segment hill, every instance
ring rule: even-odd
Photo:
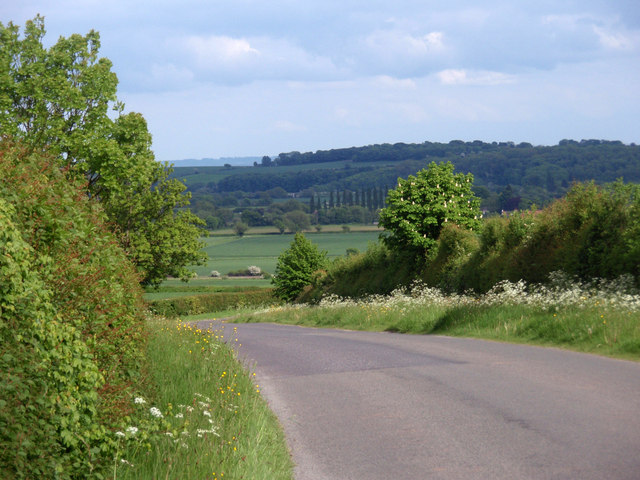
[[[313,198],[314,207],[360,206],[374,211],[383,202],[365,201],[366,196],[374,197],[374,193],[381,196],[401,178],[414,174],[432,162],[451,161],[459,172],[473,173],[475,194],[482,199],[482,207],[486,212],[527,208],[533,204],[546,205],[565,194],[572,183],[590,181],[601,184],[621,178],[627,182],[640,182],[640,146],[605,140],[563,140],[552,146],[534,146],[529,143],[464,141],[454,140],[448,143],[426,142],[418,144],[382,144],[303,153],[297,152],[281,153],[273,159],[266,156],[252,166],[202,167],[177,167],[173,175],[184,180],[193,195],[195,212],[202,214],[202,203],[208,212],[220,208],[231,208],[219,222],[220,226],[233,224],[247,208],[263,207],[258,213],[265,216],[265,210],[274,200],[295,197],[307,204]],[[334,218],[331,223],[342,223]]]

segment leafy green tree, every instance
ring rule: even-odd
[[[241,221],[237,221],[234,226],[233,229],[237,236],[243,236],[246,231],[248,230],[249,226],[245,223]]]
[[[437,239],[444,224],[449,222],[468,229],[478,229],[480,225],[479,199],[472,193],[473,174],[454,173],[454,166],[449,162],[438,164],[432,162],[427,169],[420,170],[415,177],[411,175],[405,180],[399,178],[397,188],[389,191],[387,199],[388,206],[380,212],[380,225],[391,233],[385,238],[388,245],[399,249],[410,248],[428,252],[435,247]]]
[[[71,176],[84,177],[89,195],[102,203],[111,223],[119,234],[122,246],[139,269],[142,284],[157,284],[169,275],[188,278],[187,265],[203,263],[205,259],[199,239],[203,222],[187,210],[190,197],[185,191],[185,186],[177,180],[168,178],[173,169],[156,162],[151,147],[151,136],[142,115],[135,113],[123,114],[124,105],[116,100],[117,80],[109,60],[97,57],[100,43],[99,34],[93,30],[84,36],[75,34],[67,38],[61,37],[49,50],[42,45],[45,33],[43,16],[26,23],[22,39],[17,25],[0,26],[0,134],[13,138],[34,151],[47,151],[47,155],[54,155]],[[115,110],[117,116],[112,120],[108,110]]]
[[[284,223],[291,232],[299,232],[310,228],[310,219],[309,215],[299,210],[295,210],[286,213],[283,218]]]
[[[326,264],[326,251],[319,251],[318,247],[307,239],[302,233],[296,233],[290,247],[279,256],[274,276],[272,282],[275,286],[275,294],[279,297],[287,301],[293,300],[301,293],[305,286],[311,284],[312,279],[314,272],[323,268]]]

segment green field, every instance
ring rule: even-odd
[[[194,268],[199,277],[208,277],[213,269],[224,275],[229,272],[246,268],[251,265],[259,266],[263,271],[271,273],[275,271],[278,256],[289,247],[294,235],[286,234],[284,235],[246,235],[242,237],[234,236],[214,236],[203,239],[206,245],[204,251],[208,254],[209,258],[207,265]],[[348,248],[354,248],[364,252],[369,242],[375,242],[379,237],[380,229],[366,231],[354,231],[347,233],[340,232],[324,233],[310,233],[306,236],[322,250],[327,250],[329,260],[345,255]],[[236,279],[230,279],[226,281],[235,283]],[[255,280],[246,280],[252,282]]]

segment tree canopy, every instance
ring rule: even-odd
[[[190,196],[179,181],[168,178],[172,169],[155,161],[146,121],[139,113],[124,114],[124,105],[116,99],[117,77],[109,60],[98,56],[100,36],[93,30],[85,35],[74,34],[67,38],[61,37],[48,49],[42,44],[45,33],[43,16],[27,22],[21,37],[19,27],[11,23],[6,26],[0,23],[0,132],[4,139],[11,138],[34,151],[53,155],[70,176],[84,178],[88,194],[102,203],[110,221],[119,235],[122,245],[138,268],[143,284],[157,284],[169,275],[187,277],[186,266],[204,261],[199,240],[201,221],[186,210]]]
[[[399,178],[397,188],[389,191],[387,199],[388,207],[380,212],[380,224],[391,233],[386,239],[390,246],[401,248],[417,248],[421,250],[428,251],[434,247],[443,225],[449,222],[468,229],[479,229],[481,213],[479,207],[481,201],[472,194],[473,174],[454,173],[454,166],[449,162],[438,164],[432,162],[427,168],[418,172],[416,176],[411,175],[405,180]]]

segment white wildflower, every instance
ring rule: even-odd
[[[134,399],[134,403],[137,404],[146,404],[146,400],[144,398],[140,397],[137,397]]]
[[[161,411],[156,407],[151,407],[150,410],[150,414],[155,417],[158,418],[163,418],[163,415]]]
[[[132,435],[134,435],[138,432],[138,428],[134,426],[129,426],[131,427],[127,427],[126,431]]]

